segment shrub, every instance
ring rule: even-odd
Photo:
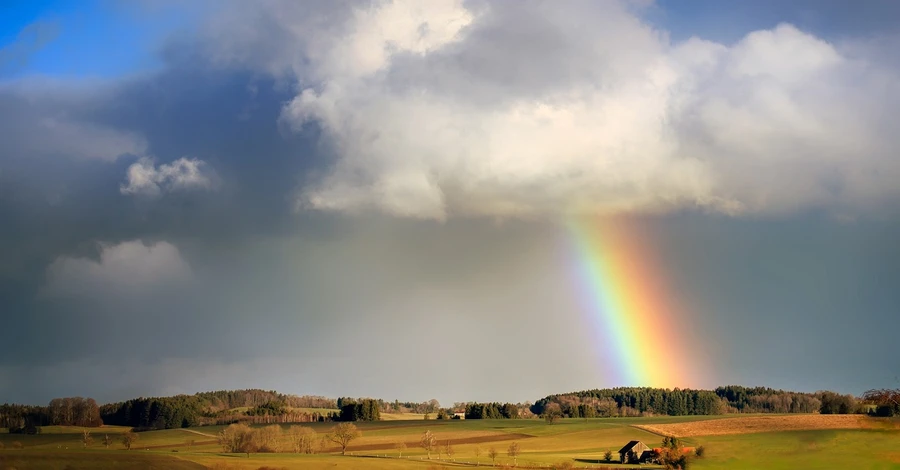
[[[24,446],[23,445],[20,441],[14,441],[12,445],[13,448],[16,449],[23,449]]]
[[[695,453],[696,457],[701,458],[705,455],[705,447],[701,445],[702,446],[698,446],[695,450]]]

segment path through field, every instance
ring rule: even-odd
[[[185,428],[180,428],[181,431],[187,432],[207,437],[217,438],[217,436],[215,435],[202,432],[193,429]]]

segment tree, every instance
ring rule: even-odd
[[[689,454],[684,452],[684,448],[664,448],[660,454],[659,459],[660,463],[668,470],[688,470],[689,464],[690,466]]]
[[[394,445],[395,449],[399,452],[399,458],[402,458],[402,454],[404,450],[406,450],[407,447],[405,443],[401,442],[398,443]]]
[[[508,447],[507,453],[510,458],[514,459],[514,466],[517,466],[517,458],[520,453],[520,447],[518,442],[512,442]]]
[[[363,399],[358,402],[348,402],[343,399],[340,414],[340,421],[375,421],[380,420],[380,408],[377,401],[372,399]]]
[[[448,459],[453,460],[453,457],[455,453],[455,450],[452,445],[450,440],[447,440],[446,443],[445,448],[445,452],[448,458]]]
[[[283,429],[278,425],[271,425],[260,429],[256,430],[256,436],[258,439],[258,447],[260,452],[268,452],[277,453],[279,449],[279,442],[283,434]]]
[[[431,458],[431,451],[435,450],[436,444],[436,439],[434,435],[430,431],[426,430],[420,440],[420,445],[427,453],[429,461]]]
[[[327,437],[332,442],[339,445],[341,449],[341,454],[345,455],[347,447],[351,441],[361,436],[360,432],[354,424],[345,422],[332,427],[330,432]]]
[[[229,426],[219,433],[218,440],[224,451],[228,453],[246,453],[249,459],[250,453],[258,451],[258,440],[255,432],[247,424],[238,423]]]
[[[821,393],[819,398],[821,402],[820,411],[821,414],[849,414],[855,412],[856,408],[856,399],[851,395],[842,395],[832,392],[826,392]]]
[[[667,469],[687,470],[690,463],[689,459],[690,455],[686,452],[678,439],[674,437],[665,437],[663,441],[663,448],[659,456],[660,463]]]
[[[103,443],[106,449],[107,447],[107,450],[110,446],[112,441],[108,433],[104,435]]]
[[[609,450],[607,450],[604,455],[604,460],[607,462],[611,462],[613,458],[612,456],[612,452]]]
[[[480,462],[479,459],[482,452],[482,450],[480,446],[476,445],[473,450],[476,460],[476,466],[480,466]]]
[[[551,403],[545,407],[543,412],[541,415],[544,420],[549,424],[554,424],[562,415],[561,406],[557,403]]]
[[[93,438],[91,435],[90,431],[86,429],[85,428],[82,432],[82,439],[83,447],[87,447],[91,445],[93,442]]]
[[[666,436],[668,437],[664,437],[662,445],[664,448],[673,449],[678,449],[682,447],[678,439],[675,437]]]
[[[496,466],[496,462],[495,464],[496,459],[499,454],[496,448],[492,446],[492,447],[489,448],[488,454],[489,458],[491,458],[492,462],[492,466]]]
[[[317,438],[317,434],[315,430],[310,427],[300,426],[291,426],[288,432],[288,436],[295,453],[302,453],[311,454],[315,453],[318,449],[320,442]]]
[[[702,446],[698,446],[695,450],[695,456],[699,458],[703,458],[705,454],[705,447],[701,445]]]
[[[122,443],[126,450],[130,450],[132,446],[138,439],[138,435],[132,431],[127,431],[129,432],[124,433],[122,439]]]
[[[445,420],[449,419],[449,415],[445,409],[441,409],[437,412],[437,416],[436,419],[441,420]]]
[[[873,389],[865,392],[863,396],[864,400],[869,402],[875,406],[874,415],[882,417],[890,417],[900,415],[900,389]]]

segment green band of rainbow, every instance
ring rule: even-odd
[[[614,361],[614,369],[619,371],[619,377],[613,378],[616,386],[637,386],[668,387],[683,386],[687,380],[680,372],[684,364],[684,349],[674,326],[678,323],[673,317],[674,307],[667,301],[652,269],[654,264],[645,246],[641,246],[641,239],[622,222],[611,223],[607,221],[569,219],[567,227],[577,251],[577,261],[582,281],[582,300],[588,314],[600,330],[597,339],[605,361]]]

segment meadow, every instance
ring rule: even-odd
[[[363,469],[419,469],[491,466],[490,448],[497,449],[496,465],[524,468],[550,468],[564,464],[580,468],[636,468],[603,461],[606,450],[614,453],[630,440],[640,440],[652,447],[661,445],[663,434],[681,435],[686,446],[704,446],[707,454],[691,463],[694,469],[816,469],[821,468],[900,469],[900,422],[869,418],[815,415],[769,416],[709,416],[630,418],[562,419],[551,425],[539,420],[413,420],[387,415],[383,421],[356,424],[363,435],[351,443],[344,457],[334,445],[312,455],[288,453],[225,454],[215,440],[223,425],[142,432],[132,451],[123,449],[120,437],[128,428],[109,426],[91,429],[93,443],[85,449],[82,443],[82,428],[49,426],[36,436],[0,434],[0,469],[96,469],[129,468],[160,469],[294,469],[356,468]],[[442,452],[432,452],[430,461],[418,442],[425,431],[430,431],[436,436]],[[507,448],[515,441],[522,451],[516,460],[507,455]],[[316,423],[309,425],[324,435],[332,423]],[[107,449],[103,444],[105,434],[109,434],[113,444]],[[454,451],[451,457],[445,452],[448,441]],[[400,458],[397,443],[406,444]],[[283,451],[291,448],[286,441],[279,446]],[[645,464],[639,468],[660,468]]]

